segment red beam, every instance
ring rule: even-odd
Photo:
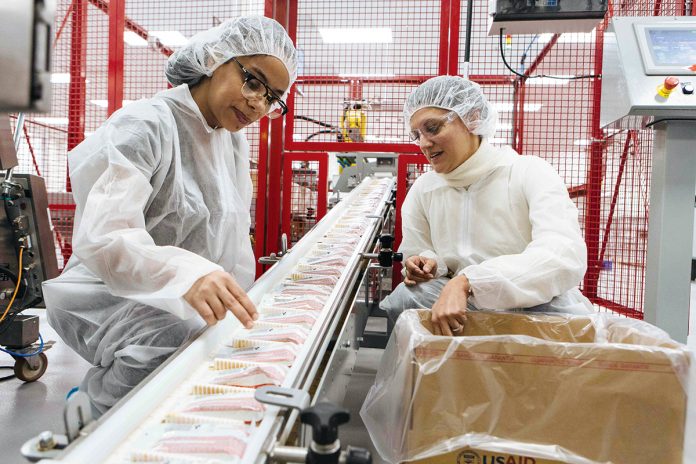
[[[568,190],[570,198],[576,198],[578,197],[587,195],[587,184],[583,184],[581,185],[569,188]]]
[[[84,121],[86,94],[86,63],[87,41],[87,4],[85,0],[76,0],[72,11],[71,26],[71,41],[70,64],[69,70],[70,76],[68,104],[68,119],[67,152],[71,150],[83,140],[85,125]],[[71,192],[71,183],[68,175],[66,181],[66,191]]]
[[[285,146],[288,150],[303,151],[321,151],[344,152],[353,152],[357,151],[372,152],[386,152],[409,153],[420,153],[419,149],[416,145],[409,143],[397,144],[399,143],[370,143],[364,142],[360,143],[346,142],[309,142],[291,141],[287,140]]]
[[[257,187],[254,234],[255,254],[257,259],[256,270],[256,276],[257,278],[262,274],[264,270],[262,265],[258,263],[258,258],[266,255],[266,222],[267,180],[267,165],[269,149],[268,139],[269,129],[269,122],[268,118],[262,118],[259,123],[259,148],[257,170]]]
[[[591,135],[593,141],[590,148],[590,160],[587,183],[588,191],[586,207],[585,236],[587,247],[587,259],[588,267],[583,284],[583,292],[590,298],[597,297],[598,282],[601,265],[599,258],[600,227],[601,221],[601,195],[604,169],[603,160],[603,154],[605,146],[603,132],[600,126],[601,92],[601,80],[595,77],[592,81],[593,87],[593,103],[591,113]],[[600,25],[596,32],[594,63],[594,75],[601,75],[602,69],[603,39],[603,29]]]
[[[607,308],[614,312],[633,318],[642,320],[644,316],[643,312],[637,310],[603,298],[599,297],[592,297],[588,299],[593,303],[600,305]]]
[[[409,84],[418,85],[435,76],[429,75],[414,75],[374,77],[350,76],[305,75],[297,77],[297,84],[314,85],[349,85],[351,80],[358,79],[364,84]],[[471,75],[469,79],[481,85],[512,85],[515,80],[512,76],[504,75]]]
[[[546,56],[551,50],[559,39],[560,34],[554,34],[550,41],[546,45],[532,63],[527,69],[524,73],[526,76],[530,76],[536,69],[541,63]]]
[[[449,35],[448,66],[448,74],[453,75],[458,75],[459,73],[458,67],[459,57],[459,41],[461,10],[460,0],[451,0]],[[474,0],[466,0],[470,2]]]
[[[147,30],[131,19],[124,15],[125,27],[126,30],[133,32],[145,40],[149,40],[149,34]],[[96,7],[106,14],[109,14],[109,3],[105,0],[89,0],[89,3]],[[155,42],[156,49],[166,56],[170,56],[173,52],[173,50],[167,47],[157,40]]]
[[[620,162],[616,183],[614,189],[607,222],[603,236],[600,254],[598,260],[599,264],[603,263],[607,244],[610,236],[612,222],[618,197],[624,171],[631,143],[635,138],[635,130],[630,130],[626,139]]]
[[[439,37],[438,70],[438,75],[448,75],[448,70],[449,31],[450,13],[450,0],[441,0]]]
[[[125,23],[125,0],[111,0],[109,6],[109,37],[108,66],[108,94],[107,116],[110,116],[122,106],[123,98],[124,76],[124,59],[125,45],[123,40]]]

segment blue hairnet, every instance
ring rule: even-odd
[[[459,115],[467,128],[471,133],[487,137],[492,137],[496,131],[498,113],[484,95],[479,85],[465,78],[453,76],[438,76],[428,80],[415,89],[409,96],[404,105],[404,119],[407,130],[410,130],[410,120],[414,113],[422,108],[433,107],[454,111]]]
[[[257,55],[269,55],[278,58],[285,66],[288,72],[291,86],[297,76],[297,53],[292,41],[283,27],[275,20],[262,16],[245,16],[228,20],[213,28],[194,35],[185,46],[171,55],[166,65],[165,72],[168,80],[174,87],[183,83],[191,85],[196,84],[204,76],[211,76],[216,69],[234,57]]]

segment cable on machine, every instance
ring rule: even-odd
[[[504,28],[500,28],[499,37],[499,49],[502,60],[506,68],[515,75],[522,78],[526,79],[539,78],[546,78],[562,80],[570,80],[587,79],[602,78],[601,74],[599,75],[588,75],[566,76],[560,76],[539,74],[535,75],[525,75],[518,72],[513,69],[509,64],[505,56],[503,45],[503,34]]]
[[[10,301],[2,316],[0,318],[0,323],[5,319],[13,304],[17,295],[20,286],[22,275],[22,260],[23,256],[24,246],[20,246],[18,261],[18,271],[19,273],[17,277],[14,291]]]

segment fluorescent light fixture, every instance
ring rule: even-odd
[[[108,106],[108,100],[90,100],[90,103],[102,108],[107,108]],[[132,100],[123,100],[122,102],[122,106],[125,106],[133,102]]]
[[[526,80],[526,85],[534,85],[551,86],[555,86],[568,85],[570,79],[559,79],[543,77],[541,78],[531,78]],[[558,77],[569,78],[574,77],[571,75],[558,75]]]
[[[394,74],[384,73],[343,73],[338,75],[339,78],[356,78],[354,77],[363,78],[382,78],[380,77],[388,78],[392,78],[396,76]]]
[[[513,103],[493,103],[494,108],[499,112],[513,112]],[[540,111],[542,104],[540,103],[524,103],[524,112],[535,112]]]
[[[590,146],[592,142],[591,140],[587,139],[577,139],[572,143],[576,146]]]
[[[149,34],[157,38],[162,44],[173,47],[180,47],[186,44],[188,40],[185,36],[178,31],[150,31]]]
[[[585,33],[562,33],[559,38],[557,42],[560,43],[590,43],[594,41],[596,36],[596,31],[594,28],[591,32]],[[547,44],[552,38],[554,34],[548,33],[543,33],[545,34],[540,34],[536,41],[537,43],[542,44]]]
[[[137,34],[131,31],[124,31],[124,42],[130,46],[139,47],[147,47],[149,42]]]
[[[324,43],[337,43],[341,44],[356,43],[390,43],[393,41],[391,28],[320,28],[318,29]]]
[[[33,118],[33,120],[39,123],[53,125],[68,125],[68,118],[66,117],[37,117]]]
[[[65,84],[70,83],[70,74],[68,73],[52,73],[51,75],[50,82],[54,84]]]
[[[507,138],[499,137],[491,137],[486,140],[490,143],[499,144],[507,144],[509,143]]]

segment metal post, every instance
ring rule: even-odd
[[[696,184],[696,159],[693,155],[694,132],[696,121],[666,121],[656,125],[652,169],[649,224],[646,269],[645,302],[644,308],[645,320],[667,331],[673,339],[683,343],[687,341],[690,298],[690,277],[691,257],[689,251],[692,247],[694,221],[693,206],[693,197]]]
[[[108,64],[108,102],[107,115],[109,116],[122,106],[124,81],[124,40],[123,40],[125,25],[125,0],[110,0],[108,12],[109,18],[109,41]]]

